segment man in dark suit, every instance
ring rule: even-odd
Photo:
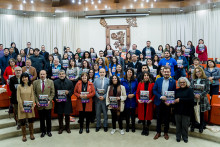
[[[43,44],[41,47],[40,55],[43,55],[46,61],[50,60],[48,59],[49,55],[49,53],[45,50],[45,46]]]
[[[13,104],[14,110],[14,117],[17,125],[17,129],[18,131],[21,127],[20,123],[18,119],[18,108],[17,93],[17,87],[19,83],[20,85],[20,77],[22,73],[22,71],[21,67],[18,66],[14,68],[15,72],[15,76],[14,76],[10,78],[9,87],[12,93],[10,99],[10,103]]]
[[[52,100],[55,95],[55,90],[53,81],[49,79],[46,79],[47,75],[45,70],[41,70],[40,73],[40,79],[36,80],[33,84],[35,99],[35,101],[37,105],[38,112],[40,119],[40,123],[41,137],[44,137],[47,131],[47,135],[50,137],[52,136],[51,131],[51,114],[52,104]],[[43,96],[46,100],[42,103],[42,98]],[[45,121],[46,119],[46,124],[47,126],[45,128]],[[47,130],[46,129],[47,127]]]
[[[164,67],[163,72],[164,77],[160,78],[157,79],[153,88],[153,92],[155,96],[154,102],[156,106],[157,125],[157,129],[156,127],[157,133],[154,138],[155,140],[158,139],[161,135],[161,124],[163,119],[164,121],[164,126],[165,124],[164,131],[164,137],[167,141],[169,138],[168,134],[169,126],[170,111],[171,111],[169,104],[166,102],[167,98],[165,95],[165,91],[176,91],[176,82],[174,79],[170,78],[171,72],[171,71],[170,67]]]
[[[24,49],[25,54],[28,55],[30,51],[31,47],[31,42],[27,42],[27,48]]]
[[[35,67],[35,68],[37,72],[38,78],[39,76],[39,72],[42,70],[46,69],[46,59],[45,61],[44,56],[40,55],[39,56],[39,51],[41,51],[37,48],[35,48],[34,51],[34,55],[31,56],[30,59],[32,63],[32,66]]]
[[[132,45],[132,50],[128,51],[130,52],[128,53],[135,54],[138,56],[142,53],[137,49],[137,45],[135,44]]]
[[[142,68],[142,64],[141,63],[137,61],[137,56],[138,55],[134,54],[132,56],[132,62],[128,64],[128,68],[129,67],[133,68],[136,76],[137,78],[141,72]]]
[[[58,134],[62,134],[64,128],[63,127],[63,115],[65,115],[65,125],[66,123],[65,130],[68,132],[66,133],[71,133],[70,128],[70,119],[69,117],[72,112],[73,112],[71,100],[71,95],[72,97],[74,90],[73,82],[66,78],[66,75],[64,70],[60,70],[59,73],[59,79],[58,79],[54,81],[55,90],[54,103],[55,101],[54,113],[58,114],[59,127],[59,131]],[[64,95],[57,94],[61,92],[65,92]],[[65,101],[64,101],[60,99],[61,97],[65,99]]]

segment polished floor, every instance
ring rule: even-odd
[[[161,137],[157,140],[153,140],[153,138],[155,134],[155,132],[150,132],[150,136],[141,136],[141,130],[136,130],[136,134],[131,132],[127,133],[125,131],[125,135],[121,135],[118,130],[114,135],[110,134],[111,129],[106,133],[102,130],[98,131],[100,132],[95,132],[95,128],[91,128],[89,134],[85,133],[85,129],[83,133],[84,134],[79,135],[78,130],[79,129],[71,130],[73,132],[70,134],[66,134],[68,133],[64,132],[60,135],[56,132],[52,132],[53,136],[51,138],[45,135],[44,139],[40,138],[40,134],[35,134],[35,140],[33,141],[29,139],[29,134],[27,137],[28,140],[25,143],[21,141],[21,137],[11,138],[6,140],[0,141],[0,147],[9,147],[13,146],[20,147],[24,147],[28,146],[35,147],[67,147],[71,146],[80,147],[115,147],[113,146],[122,147],[145,147],[147,146],[152,147],[150,146],[157,147],[187,147],[201,147],[219,147],[220,145],[214,142],[212,142],[196,138],[190,137],[189,136],[189,141],[187,144],[182,141],[179,143],[176,142],[174,134],[169,134],[171,139],[167,140],[166,140],[162,137]]]

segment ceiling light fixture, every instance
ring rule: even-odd
[[[72,0],[72,3],[75,3],[75,0]]]
[[[33,2],[35,1],[31,0],[31,4],[35,3]]]
[[[133,17],[138,16],[136,17],[140,16],[138,17],[143,16],[148,16],[149,14],[142,13],[138,13],[136,14],[111,14],[107,15],[109,14],[103,15],[88,15],[84,17],[87,18],[100,18],[105,17],[103,18],[108,17]]]
[[[26,0],[23,0],[23,3],[26,4]]]
[[[101,0],[98,0],[99,5],[101,2]]]

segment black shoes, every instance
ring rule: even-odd
[[[194,127],[192,125],[190,131],[193,132],[194,132]]]
[[[52,133],[50,132],[49,132],[46,134],[50,137],[52,137]]]
[[[96,127],[96,132],[99,132],[100,128],[101,127]]]
[[[104,127],[104,132],[107,132],[108,130],[108,128],[106,127]]]
[[[184,140],[185,143],[189,142],[187,141],[189,140]]]
[[[83,128],[80,128],[79,133],[80,134],[84,133],[83,132]]]
[[[177,142],[180,142],[180,139],[176,139]]]
[[[46,134],[42,132],[40,137],[43,138],[45,135]]]
[[[129,126],[126,126],[126,132],[129,132]]]
[[[90,131],[88,127],[86,129],[86,133],[89,133]]]
[[[145,128],[145,136],[148,136],[149,134],[149,128],[147,128],[149,127]]]
[[[203,133],[203,128],[200,128],[199,131],[201,133]]]
[[[132,131],[134,134],[135,130],[135,127],[132,127]]]

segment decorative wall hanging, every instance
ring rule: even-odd
[[[120,44],[122,47],[127,46],[125,47],[130,47],[130,26],[128,25],[110,25],[106,26],[106,44],[110,44],[113,49],[117,49],[119,46]]]
[[[133,18],[126,18],[127,23],[131,26],[133,27],[137,27],[136,17],[131,17]]]
[[[101,18],[100,20],[100,24],[104,27],[108,26],[107,25],[107,23],[104,18]]]

